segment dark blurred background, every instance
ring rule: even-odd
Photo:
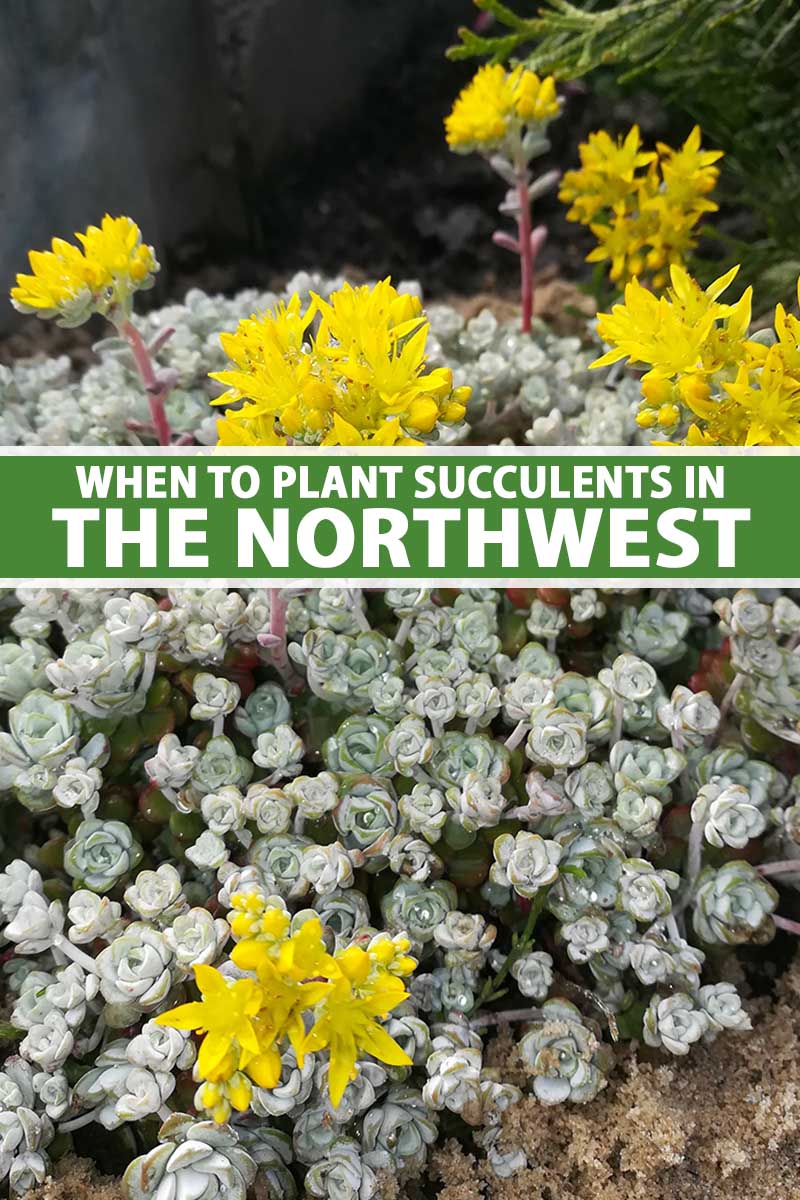
[[[0,0],[0,284],[4,290],[26,266],[26,253],[98,220],[106,212],[133,216],[163,263],[157,286],[142,303],[158,304],[196,284],[212,291],[279,284],[300,268],[420,280],[428,297],[493,291],[514,294],[518,263],[491,243],[503,186],[478,155],[453,155],[445,144],[442,119],[481,60],[450,62],[444,57],[461,27],[482,20],[471,0]],[[722,209],[709,222],[693,266],[702,279],[730,262],[742,262],[741,283],[754,282],[762,309],[777,298],[792,300],[800,262],[796,195],[800,186],[800,0],[693,0],[692,22],[682,20],[683,0],[663,0],[659,13],[645,0],[573,0],[579,16],[615,9],[620,32],[596,52],[596,70],[556,67],[566,103],[562,118],[551,125],[552,149],[536,170],[576,165],[579,143],[593,129],[625,130],[637,120],[649,145],[659,137],[678,145],[698,120],[706,143],[726,151],[717,193]],[[555,191],[536,202],[534,217],[550,229],[539,269],[580,283],[591,275],[584,261],[592,235],[566,220]],[[63,335],[49,323],[25,322],[0,302],[0,359],[44,345],[54,351]],[[552,69],[543,43],[523,38],[520,55],[539,52],[544,71]],[[540,0],[508,0],[521,13],[551,12]],[[481,32],[503,35],[503,24],[484,17]],[[579,58],[595,44],[587,34]]]
[[[475,21],[472,0],[0,0],[0,206],[0,276],[4,289],[25,266],[27,249],[46,247],[54,234],[67,237],[108,212],[133,216],[165,267],[152,301],[179,294],[191,283],[222,291],[251,284],[266,285],[305,267],[421,279],[429,296],[514,286],[517,263],[490,243],[503,188],[478,156],[454,156],[445,144],[441,120],[477,64],[447,62],[443,56],[459,25]],[[596,110],[583,84],[572,86],[565,118],[553,125],[555,164],[572,165],[579,137],[609,118]],[[543,263],[572,277],[582,272],[585,245],[552,194],[541,206],[553,229]],[[657,114],[636,100],[617,119],[658,123]],[[0,331],[16,327],[11,307],[0,303]]]

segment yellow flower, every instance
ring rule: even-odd
[[[683,421],[684,432],[674,444],[693,446],[800,446],[800,321],[778,305],[775,314],[776,341],[770,346],[748,339],[752,297],[749,287],[734,305],[718,299],[739,272],[736,266],[704,289],[679,266],[670,267],[671,287],[658,299],[634,280],[626,287],[625,302],[599,317],[598,330],[612,348],[592,365],[601,366],[624,358],[650,368],[642,380],[642,403],[636,419],[641,428],[675,432]]]
[[[322,938],[322,926],[317,918],[305,921],[297,933],[279,943],[257,940],[242,941],[234,949],[231,956],[237,967],[256,973],[263,996],[263,1007],[259,1013],[258,1034],[262,1053],[275,1053],[275,1045],[287,1036],[302,1066],[304,1051],[305,1027],[302,1014],[321,1000],[330,990],[329,976],[339,973],[333,959],[326,952]],[[278,1075],[281,1070],[278,1057]]]
[[[556,92],[555,80],[553,76],[548,76],[542,79],[533,71],[523,69],[516,80],[515,87],[515,108],[520,119],[526,122],[545,122],[558,116],[560,108]]]
[[[711,387],[705,379],[698,375],[683,375],[678,382],[678,394],[683,403],[697,415],[702,416],[710,415],[712,402],[711,397]]]
[[[745,336],[750,317],[751,290],[747,290],[734,306],[718,303],[717,298],[737,274],[738,267],[716,280],[704,290],[681,267],[673,266],[670,272],[672,287],[665,296],[657,297],[634,279],[626,286],[623,304],[614,305],[611,312],[598,314],[598,333],[613,348],[593,362],[591,367],[602,367],[623,359],[650,367],[648,377],[670,379],[680,374],[711,374],[725,366],[741,361],[745,353]]]
[[[288,933],[291,919],[287,910],[283,907],[273,903],[259,891],[248,892],[239,890],[231,895],[231,914],[229,921],[233,937],[237,940],[252,939],[262,941],[277,949]]]
[[[588,261],[610,260],[610,279],[622,283],[648,273],[653,285],[660,287],[666,282],[665,269],[672,264],[683,264],[696,243],[696,225],[703,214],[718,208],[707,196],[717,182],[718,168],[714,165],[722,156],[722,152],[702,150],[700,129],[696,126],[678,151],[658,142],[657,152],[643,151],[638,125],[633,127],[624,138],[612,139],[606,131],[598,131],[579,147],[581,169],[565,172],[559,194],[563,202],[570,205],[566,218],[589,226],[599,241],[598,247],[587,256]]]
[[[247,420],[238,412],[230,410],[226,416],[217,420],[216,426],[219,446],[283,446],[287,444],[287,439],[276,432],[274,417],[257,417]]]
[[[625,288],[624,303],[613,306],[611,313],[601,313],[598,317],[598,334],[613,347],[590,365],[596,369],[627,358],[633,363],[649,366],[655,377],[670,378],[679,372],[697,369],[701,360],[702,350],[713,323],[713,313],[694,327],[683,321],[680,314],[665,297],[657,298],[634,278]]]
[[[770,348],[757,375],[753,377],[746,366],[741,367],[734,383],[723,383],[724,389],[740,408],[747,425],[744,446],[800,446],[800,382],[787,375],[779,345]]]
[[[209,1112],[213,1120],[219,1123],[228,1122],[233,1108],[242,1113],[248,1109],[252,1094],[252,1085],[249,1079],[240,1072],[236,1072],[227,1079],[213,1082],[207,1081],[202,1083],[195,1096],[195,1103]]]
[[[774,327],[780,356],[786,374],[800,380],[800,319],[785,310],[783,304],[777,303],[774,316]],[[747,347],[748,361],[754,365],[764,364],[769,348],[762,343],[748,340]],[[797,288],[798,302],[800,306],[800,279],[798,279]]]
[[[586,256],[586,261],[593,262],[610,261],[610,278],[614,281],[628,279],[639,275],[643,264],[642,251],[646,243],[646,239],[640,225],[621,217],[615,219],[612,225],[591,224],[590,228],[598,241],[598,246]]]
[[[672,285],[669,295],[670,302],[680,310],[682,318],[688,322],[699,321],[710,313],[716,318],[726,318],[731,316],[735,309],[731,306],[718,303],[718,298],[729,286],[737,276],[739,269],[738,265],[716,279],[705,290],[680,266],[674,264],[670,271],[670,278]],[[749,312],[746,321],[749,323]],[[748,292],[744,295],[752,295]]]
[[[338,1107],[347,1084],[356,1077],[356,1061],[366,1053],[391,1066],[411,1066],[412,1060],[375,1018],[384,1018],[408,996],[399,978],[385,969],[377,968],[373,956],[358,947],[352,946],[335,956],[340,974],[318,1008],[316,1021],[302,1044],[306,1053],[328,1048],[330,1058],[328,1085],[332,1106]]]
[[[386,420],[375,433],[363,433],[353,425],[343,419],[338,413],[334,413],[331,428],[322,441],[321,445],[354,446],[383,446],[406,445],[423,445],[419,440],[406,437],[398,419]]]
[[[392,342],[425,324],[421,303],[418,297],[396,291],[388,277],[371,287],[366,285],[354,287],[347,282],[326,300],[312,292],[313,305],[309,311],[312,316],[318,311],[321,320],[317,344],[326,347],[330,354],[338,346],[341,358],[346,358],[372,333],[381,328],[389,337]]]
[[[317,296],[313,298],[323,319],[314,346],[340,373],[347,384],[372,391],[383,412],[393,414],[403,412],[408,413],[408,425],[429,433],[439,416],[439,406],[432,402],[422,417],[422,423],[414,420],[414,406],[420,398],[430,395],[445,397],[452,393],[452,373],[443,367],[424,375],[428,323],[422,316],[418,300],[396,294],[387,279],[372,288],[353,289],[347,284],[327,302]],[[402,309],[398,310],[397,301],[402,301]]]
[[[662,176],[668,192],[677,204],[702,211],[715,211],[719,207],[713,202],[702,198],[715,187],[720,170],[714,165],[724,156],[722,151],[701,150],[701,129],[696,124],[681,148],[676,151],[664,143],[657,143],[657,149],[661,157],[660,165]]]
[[[672,402],[674,395],[674,386],[670,381],[652,376],[642,380],[642,391],[643,397],[649,407],[656,410],[664,404]]]
[[[485,148],[498,147],[503,141],[509,128],[509,120],[514,111],[514,95],[504,68],[499,65],[487,65],[480,68],[470,82],[461,92],[454,103],[452,111],[445,120],[446,140],[452,149],[471,150],[477,147]]]
[[[446,139],[451,149],[461,152],[476,150],[487,151],[500,148],[509,136],[519,137],[522,125],[545,123],[558,115],[560,108],[556,93],[555,80],[551,75],[543,79],[520,65],[509,72],[500,64],[482,66],[467,86],[461,91],[445,121]]]
[[[295,293],[287,303],[279,302],[275,309],[265,314],[242,320],[234,333],[220,333],[220,342],[224,351],[237,365],[244,369],[254,362],[265,360],[281,369],[286,361],[295,362],[303,355],[305,335],[313,316],[313,309],[303,313],[299,296]]]
[[[368,955],[376,965],[388,971],[392,974],[403,977],[411,974],[416,969],[417,961],[408,954],[412,944],[405,934],[391,936],[387,933],[380,933],[371,939],[367,949]]]
[[[212,403],[239,406],[227,409],[218,426],[220,445],[284,444],[287,438],[314,445],[416,445],[416,434],[430,434],[438,422],[453,423],[463,419],[469,389],[453,387],[452,373],[444,368],[426,370],[426,350],[429,326],[417,297],[399,293],[387,278],[373,287],[345,285],[326,300],[316,294],[304,312],[297,294],[288,304],[241,322],[236,331],[220,338],[233,367],[211,374],[228,389]],[[317,332],[311,333],[312,320],[319,316]]]
[[[221,333],[220,340],[223,349],[234,365],[234,369],[211,373],[211,378],[223,384],[228,390],[211,402],[216,405],[229,404],[245,400],[251,402],[252,414],[276,416],[307,389],[315,386],[316,381],[312,379],[312,360],[306,352],[303,339],[314,313],[310,309],[305,313],[300,312],[300,298],[296,293],[287,305],[281,304],[264,314],[241,321],[234,333]]]
[[[302,1068],[306,1052],[330,1049],[329,1091],[336,1107],[361,1055],[369,1054],[391,1065],[411,1065],[411,1060],[378,1023],[409,995],[400,980],[414,971],[417,961],[409,955],[410,943],[406,935],[377,934],[364,949],[352,945],[331,956],[325,946],[321,922],[316,916],[303,920],[290,935],[291,917],[282,905],[258,892],[233,894],[231,928],[238,941],[231,956],[234,965],[251,976],[234,981],[226,980],[219,971],[207,966],[195,966],[195,977],[203,1000],[183,1005],[156,1018],[158,1024],[205,1033],[195,1069],[201,1083],[195,1102],[219,1122],[227,1120],[232,1110],[245,1111],[249,1106],[253,1083],[262,1088],[274,1088],[281,1078],[281,1055],[287,1038]],[[314,1014],[313,1028],[307,1029],[306,1014]]]
[[[205,965],[194,965],[195,980],[203,1000],[182,1005],[155,1018],[155,1023],[178,1029],[205,1033],[197,1061],[198,1072],[202,1078],[214,1081],[226,1079],[260,1055],[261,1047],[255,1031],[254,1019],[262,1007],[263,992],[256,982],[248,979],[229,981],[215,968]]]
[[[794,343],[796,347],[800,342],[800,319],[791,314],[787,314],[782,304],[777,304],[775,318],[775,329],[780,341]],[[800,278],[798,278],[796,289],[798,303],[800,307]]]
[[[132,293],[150,286],[159,267],[152,247],[143,244],[138,226],[127,216],[114,218],[106,214],[99,227],[91,226],[83,233],[75,234],[82,248],[55,237],[49,251],[30,251],[29,258],[32,274],[17,274],[16,286],[11,290],[11,302],[20,312],[33,313],[42,318],[56,318],[59,324],[70,327],[82,324],[94,313],[109,314],[118,309],[127,314]]]
[[[625,137],[612,138],[606,131],[602,130],[590,134],[587,141],[579,146],[581,169],[564,172],[558,198],[572,205],[567,214],[568,219],[590,224],[601,209],[617,209],[633,191],[637,191],[640,185],[639,169],[650,165],[657,157],[654,152],[643,151],[639,127],[635,124]]]

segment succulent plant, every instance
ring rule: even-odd
[[[248,1189],[255,1179],[256,1165],[231,1128],[208,1121],[200,1121],[181,1113],[174,1113],[162,1126],[159,1132],[159,1144],[147,1154],[134,1159],[125,1172],[124,1182],[130,1200],[149,1200],[162,1194],[162,1184],[166,1177],[170,1192],[176,1200],[216,1200],[217,1196],[230,1200],[245,1200]]]
[[[577,1008],[566,1000],[547,1000],[540,1009],[541,1022],[521,1039],[519,1046],[523,1062],[533,1077],[533,1090],[538,1099],[546,1104],[565,1102],[584,1103],[592,1099],[604,1085],[601,1048],[598,1040],[584,1022]]]
[[[418,1178],[441,1128],[458,1118],[494,1174],[507,1179],[525,1167],[525,1154],[500,1135],[502,1112],[527,1090],[544,1103],[589,1102],[603,1086],[612,1051],[596,1026],[561,991],[572,979],[627,1036],[678,1057],[725,1031],[747,1033],[749,1016],[713,947],[764,946],[788,920],[778,915],[779,888],[800,877],[798,784],[785,773],[797,725],[788,645],[800,628],[789,596],[749,596],[549,589],[527,596],[527,615],[493,589],[394,589],[387,595],[332,588],[285,595],[288,642],[281,676],[270,631],[271,597],[261,592],[189,589],[142,593],[22,589],[1,617],[0,684],[8,692],[0,744],[8,864],[0,873],[0,904],[11,1017],[21,1037],[0,1075],[0,1165],[16,1192],[46,1176],[56,1126],[116,1128],[137,1121],[145,1149],[125,1176],[130,1198],[243,1196],[255,1178],[270,1200],[296,1194],[370,1200],[384,1172]],[[219,988],[221,1028],[239,1019],[239,995],[258,1005],[260,1034],[280,1003],[279,980],[312,990],[307,1018],[263,1060],[224,1058],[219,1079],[182,1026]],[[507,1009],[520,1010],[512,1028],[525,1075],[513,1086],[485,1062],[481,1032]],[[679,683],[682,646],[708,644],[691,689]],[[154,1122],[185,1101],[192,1072],[195,1104],[216,1121],[173,1112],[154,1143]],[[337,986],[351,998],[312,1035]],[[361,1042],[341,1067],[344,1028],[354,1021]]]

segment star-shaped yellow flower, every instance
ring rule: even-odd
[[[303,1042],[303,1049],[308,1052],[328,1049],[330,1058],[328,1085],[332,1105],[337,1108],[347,1085],[356,1075],[356,1064],[360,1056],[368,1054],[389,1065],[410,1067],[412,1061],[376,1018],[384,1018],[408,996],[400,979],[385,969],[376,969],[371,955],[357,947],[351,947],[335,958],[340,974],[318,1009],[315,1023]]]
[[[195,981],[202,997],[201,1001],[189,1002],[156,1017],[155,1023],[177,1029],[204,1033],[198,1057],[198,1071],[202,1078],[212,1080],[225,1078],[260,1056],[261,1049],[253,1020],[262,1008],[263,994],[261,987],[252,979],[228,980],[214,967],[199,964],[194,967]]]
[[[32,313],[43,318],[56,318],[58,323],[67,326],[79,325],[95,312],[107,315],[114,309],[128,307],[133,292],[150,286],[159,267],[152,247],[143,244],[138,226],[128,216],[112,217],[106,213],[99,226],[89,226],[85,232],[75,234],[81,248],[60,238],[53,238],[50,251],[30,251],[29,258],[32,274],[19,274],[11,294],[12,304],[21,312]]]

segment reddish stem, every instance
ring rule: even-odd
[[[773,920],[776,927],[800,937],[800,923],[777,915],[773,915]]]
[[[171,445],[172,431],[165,410],[164,403],[168,388],[157,376],[150,354],[140,334],[131,320],[127,319],[118,326],[120,333],[126,340],[132,352],[137,369],[144,385],[148,400],[152,421],[159,444],[164,446]]]
[[[519,206],[518,222],[521,281],[521,301],[522,309],[521,332],[529,333],[532,325],[534,290],[534,257],[531,237],[532,233],[531,206],[527,169],[524,165],[519,168],[517,186]]]
[[[776,876],[784,874],[800,874],[800,860],[782,860],[757,865],[756,869],[758,873],[766,877],[771,876]]]
[[[156,355],[176,332],[175,327],[169,326],[162,329],[151,342],[148,349],[151,356]]]
[[[272,663],[289,690],[295,695],[302,690],[303,684],[301,677],[297,674],[288,654],[286,612],[287,614],[287,601],[282,589],[278,588],[268,588],[270,604],[270,635],[278,640],[270,647],[269,652]]]

